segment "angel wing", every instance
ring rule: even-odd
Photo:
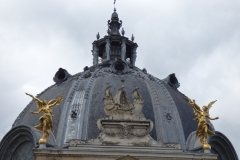
[[[53,107],[57,105],[59,105],[59,103],[63,101],[63,98],[61,96],[57,95],[56,98],[57,99],[50,100],[48,103],[49,107]]]
[[[192,106],[193,110],[195,115],[199,115],[202,111],[200,107],[195,103],[195,100],[192,100],[187,97],[184,96],[183,98]]]
[[[34,97],[34,100],[36,103],[38,110],[42,109],[43,105],[42,101],[37,98],[35,99]]]
[[[212,106],[217,100],[211,102],[206,106],[207,108],[207,113],[209,111]]]

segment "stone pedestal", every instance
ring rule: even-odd
[[[153,124],[151,120],[140,121],[120,120],[109,120],[99,119],[97,123],[98,128],[100,132],[98,139],[100,139],[103,145],[104,144],[118,145],[137,146],[152,146],[154,145],[161,146],[163,145],[159,143],[152,139],[150,135],[149,134],[153,128]]]
[[[40,144],[39,147],[39,149],[46,149],[46,144]]]

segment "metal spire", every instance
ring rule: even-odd
[[[116,1],[117,0],[114,0],[114,11],[116,11],[115,5]]]
[[[132,34],[131,40],[134,41],[134,38],[136,37],[132,36],[134,35]]]
[[[110,35],[120,35],[119,29],[121,28],[122,23],[121,19],[119,22],[118,13],[117,15],[115,6],[116,0],[114,0],[114,12],[112,13],[111,20],[108,20],[108,29],[109,27],[108,35],[110,30]]]
[[[100,38],[99,31],[96,36],[97,40]]]

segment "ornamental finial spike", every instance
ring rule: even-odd
[[[131,40],[134,41],[134,37],[135,38],[133,34],[132,35]]]
[[[116,0],[114,0],[114,12],[116,12],[116,7],[115,6]]]
[[[217,100],[210,102],[207,106],[203,106],[202,109],[195,103],[195,100],[192,100],[184,96],[183,98],[192,106],[194,114],[197,116],[194,120],[198,122],[198,128],[197,126],[196,136],[200,138],[200,142],[203,144],[202,149],[205,150],[210,150],[211,148],[212,147],[208,144],[207,140],[209,136],[215,134],[213,131],[211,131],[209,127],[210,125],[207,120],[207,119],[212,120],[220,119],[218,117],[214,118],[211,118],[209,114],[209,111],[212,106],[216,101]]]
[[[100,38],[99,31],[96,36],[97,40]]]
[[[41,100],[30,94],[26,93],[26,95],[27,95],[33,98],[33,99],[36,103],[38,110],[38,112],[29,111],[33,114],[38,114],[42,112],[45,113],[39,119],[40,124],[34,127],[37,129],[41,131],[42,131],[42,137],[39,141],[39,144],[46,145],[47,143],[47,138],[48,138],[51,131],[52,131],[53,125],[52,117],[54,116],[52,113],[52,111],[53,107],[59,105],[63,100],[62,96],[57,95],[56,98],[57,99],[50,100],[48,103],[46,99]]]

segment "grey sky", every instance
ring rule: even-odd
[[[219,116],[220,120],[212,121],[216,130],[220,131],[228,137],[240,156],[240,142],[239,138],[240,124],[239,114],[240,110],[240,0],[193,0],[153,0],[149,1],[139,0],[117,0],[116,5],[118,16],[123,22],[126,36],[130,38],[133,33],[139,46],[136,65],[140,68],[145,68],[153,75],[161,79],[174,72],[181,84],[179,91],[194,99],[202,106],[213,100],[218,100],[211,109],[210,113],[212,117]],[[101,37],[106,36],[107,23],[113,11],[113,0],[73,0],[69,1],[59,0],[44,0],[40,1],[24,0],[0,0],[0,87],[1,91],[0,134],[0,139],[9,131],[13,122],[18,115],[31,100],[24,92],[28,92],[36,95],[49,86],[53,84],[52,78],[59,67],[67,69],[69,73],[74,74],[82,71],[84,67],[92,64],[91,45],[99,31]]]

